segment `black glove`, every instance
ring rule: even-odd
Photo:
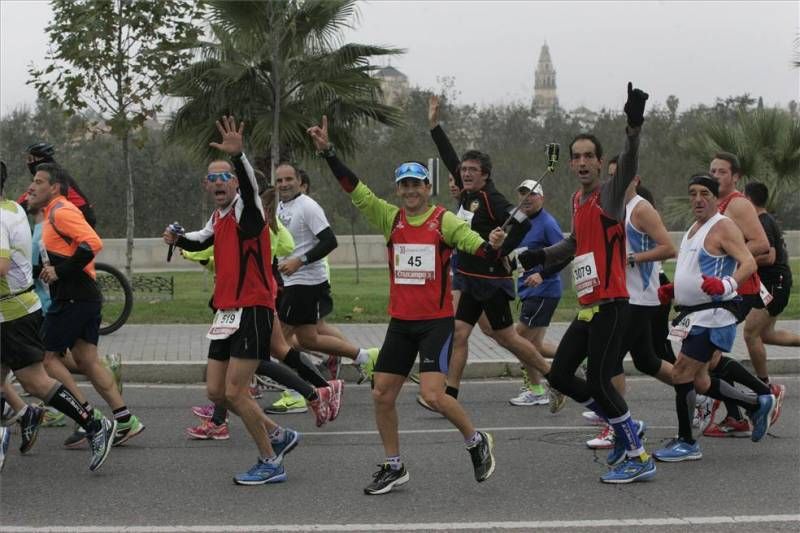
[[[536,266],[544,264],[546,258],[545,253],[543,248],[540,248],[532,250],[527,250],[517,255],[519,262],[526,271],[531,269]]]
[[[630,127],[637,128],[643,124],[644,120],[644,115],[645,103],[650,96],[639,88],[634,89],[632,83],[628,81],[627,92],[627,100],[624,106],[624,111],[627,117],[627,122]]]

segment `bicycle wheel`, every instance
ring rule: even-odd
[[[107,335],[121,328],[128,319],[133,307],[133,293],[130,283],[123,273],[111,265],[103,263],[95,263],[96,281],[103,298],[101,313],[102,317],[99,331],[100,335]]]

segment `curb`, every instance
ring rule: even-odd
[[[201,383],[205,381],[206,361],[131,361],[123,363],[123,378],[126,382],[145,383],[172,383],[176,384]],[[467,379],[480,379],[506,377],[521,377],[520,363],[515,360],[503,361],[477,361],[468,363],[465,369],[463,377]],[[800,358],[783,358],[768,361],[770,375],[795,375],[800,374]],[[355,382],[357,375],[356,371],[348,365],[344,365],[341,370],[343,379],[348,382]],[[631,360],[625,359],[624,364],[625,375],[634,376],[642,375],[634,366]],[[752,371],[752,363],[748,360],[739,360],[748,370]]]

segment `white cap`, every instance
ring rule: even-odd
[[[543,196],[543,188],[536,180],[528,179],[521,182],[517,188],[520,193],[522,188],[530,191],[534,194],[537,194]]]

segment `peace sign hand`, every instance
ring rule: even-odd
[[[222,143],[211,142],[209,145],[230,155],[237,155],[243,152],[243,138],[244,122],[241,122],[237,130],[235,119],[233,116],[223,116],[220,120],[216,121],[216,127],[222,137]]]
[[[312,139],[318,152],[322,152],[328,149],[330,146],[328,135],[328,126],[327,115],[322,116],[321,126],[313,126],[307,129],[307,133]]]

